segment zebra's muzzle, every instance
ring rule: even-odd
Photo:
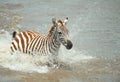
[[[71,49],[73,46],[72,42],[69,40],[67,40],[67,44],[66,47],[67,49]]]

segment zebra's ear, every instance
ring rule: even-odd
[[[65,20],[64,21],[65,26],[66,25],[68,21],[68,17],[67,16]]]
[[[52,18],[52,21],[53,25],[57,27],[58,25],[56,18]]]

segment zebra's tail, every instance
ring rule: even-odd
[[[12,37],[12,38],[16,38],[15,37],[17,33],[18,32],[14,31]]]

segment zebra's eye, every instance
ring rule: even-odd
[[[62,33],[62,32],[58,32],[60,36]]]

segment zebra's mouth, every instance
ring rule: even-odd
[[[72,42],[69,40],[67,40],[67,44],[66,47],[68,50],[72,48],[73,46]]]

